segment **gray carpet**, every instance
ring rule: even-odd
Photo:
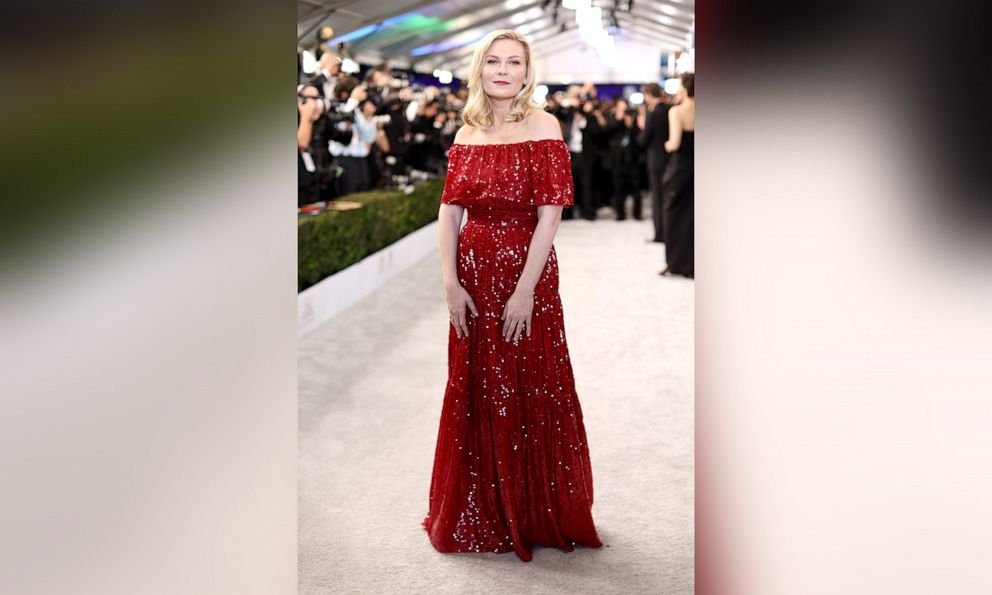
[[[436,252],[299,342],[299,593],[336,593],[693,593],[693,281],[679,277],[659,277],[665,247],[644,241],[652,235],[649,220],[616,222],[605,208],[597,221],[563,220],[556,238],[566,333],[588,436],[594,480],[594,517],[604,547],[567,552],[535,546],[533,562],[523,563],[513,554],[441,554],[434,550],[420,524],[427,511],[429,486],[446,372],[448,321]]]

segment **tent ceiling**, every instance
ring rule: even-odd
[[[427,73],[441,67],[464,78],[475,41],[493,29],[511,28],[527,35],[534,47],[535,59],[585,44],[577,29],[573,11],[559,7],[554,17],[558,0],[507,0],[495,3],[482,0],[403,0],[386,2],[363,0],[297,0],[298,16],[298,44],[300,48],[313,50],[316,46],[316,32],[321,25],[334,28],[334,42],[343,41],[350,56],[360,62],[373,63],[389,60],[392,65]],[[592,0],[592,5],[602,7],[604,26],[614,34],[618,48],[638,48],[639,52],[656,47],[658,53],[687,49],[689,33],[694,30],[694,0]],[[648,59],[643,54],[625,55],[620,56],[627,62]],[[616,20],[610,18],[614,9]]]

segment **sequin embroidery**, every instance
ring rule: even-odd
[[[459,234],[456,261],[459,281],[472,297],[480,316],[468,318],[469,335],[459,339],[449,324],[448,369],[429,496],[429,511],[422,524],[433,546],[441,552],[513,552],[524,561],[530,560],[535,543],[572,552],[576,544],[601,547],[591,514],[593,487],[588,447],[568,351],[558,286],[558,259],[553,246],[534,292],[533,329],[512,343],[501,339],[501,310],[516,287],[537,222],[538,205],[574,205],[570,153],[561,139],[486,145],[453,145],[449,153],[449,167],[441,202],[463,206],[468,210],[468,221]]]

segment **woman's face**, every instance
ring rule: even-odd
[[[364,116],[368,119],[372,117],[376,113],[377,107],[374,102],[366,100],[362,105],[362,111]]]
[[[483,60],[482,79],[483,92],[495,99],[511,99],[519,93],[523,85],[527,72],[527,66],[524,54],[524,46],[515,40],[501,39],[492,43]]]

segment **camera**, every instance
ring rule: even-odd
[[[329,123],[334,124],[341,122],[349,122],[353,121],[353,114],[339,112],[338,109],[340,102],[334,98],[320,97],[306,97],[302,93],[298,93],[298,97],[302,100],[314,101],[317,103],[321,119],[326,119]]]
[[[354,112],[341,112],[337,111],[337,104],[332,102],[333,109],[324,113],[323,116],[330,124],[337,124],[343,122],[350,123],[354,121]]]
[[[300,101],[304,103],[308,101],[313,101],[317,103],[319,112],[323,114],[331,109],[331,101],[326,98],[319,96],[314,97],[305,95],[301,92],[297,92],[297,96]]]

